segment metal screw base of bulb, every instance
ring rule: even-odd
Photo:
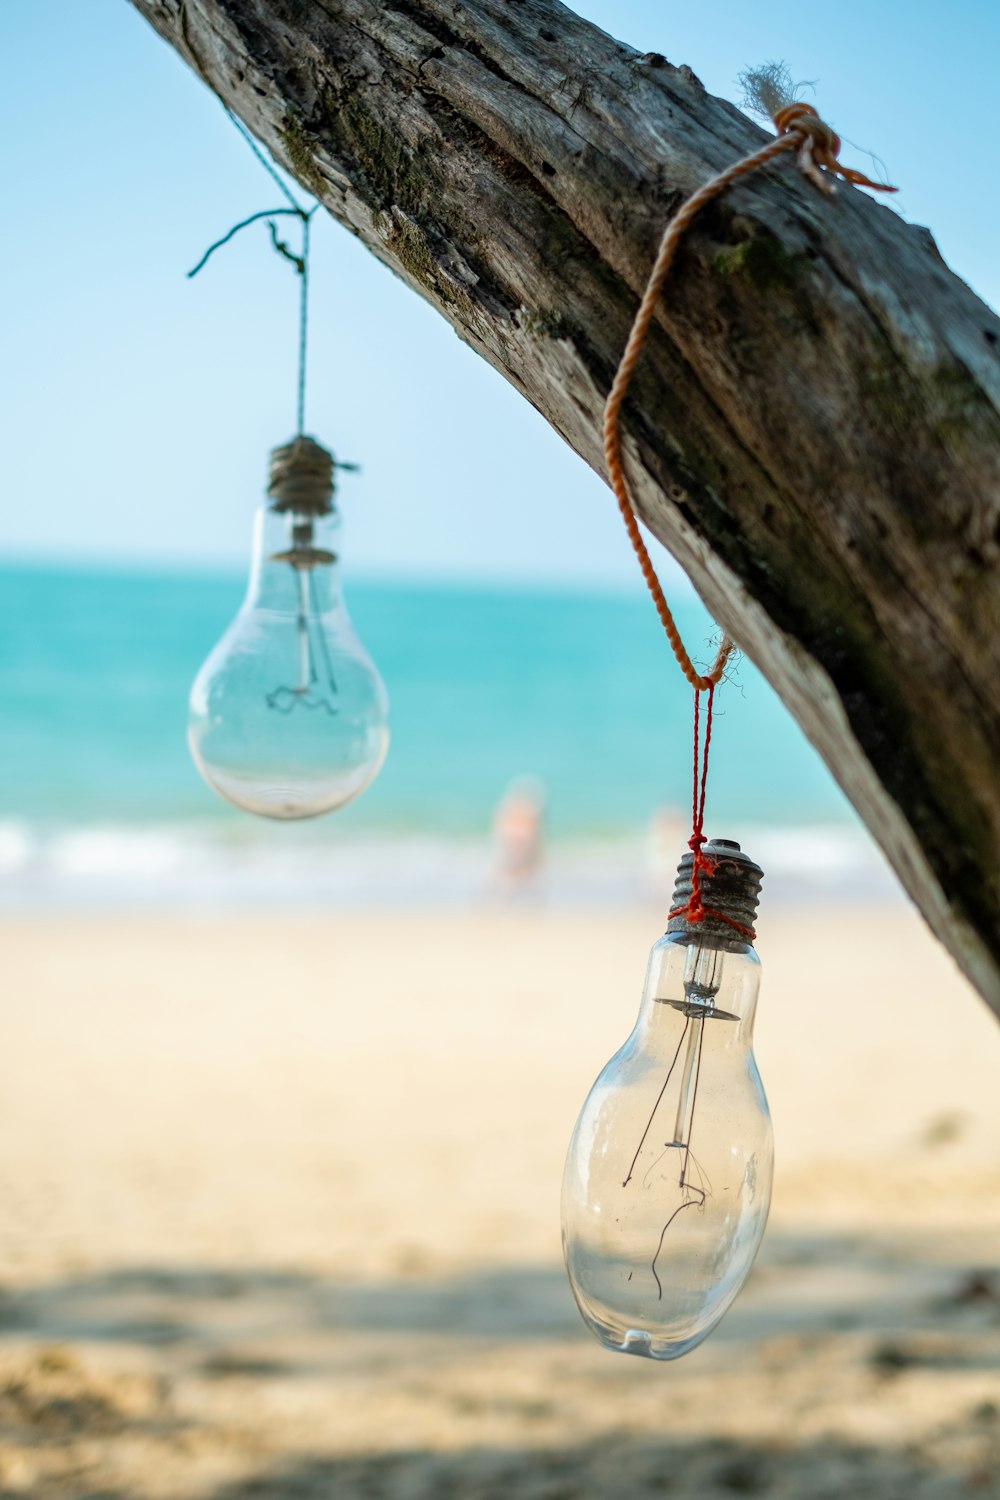
[[[696,942],[703,947],[733,952],[743,948],[753,940],[747,933],[752,934],[764,872],[741,849],[737,841],[717,839],[705,843],[702,852],[703,862],[698,881],[705,913],[696,923],[687,914],[686,909],[692,897],[693,852],[686,853],[680,861],[671,906],[675,913],[668,921],[667,933],[679,935],[684,942]],[[747,931],[742,933],[732,922]]]
[[[315,516],[327,514],[332,507],[335,461],[331,453],[311,437],[300,435],[287,444],[276,447],[271,452],[268,490],[273,510]]]

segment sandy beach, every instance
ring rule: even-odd
[[[662,914],[518,910],[314,916],[21,918],[3,923],[5,1010],[0,1068],[0,1495],[59,1500],[234,1500],[243,1497],[578,1500],[653,1497],[951,1497],[1000,1494],[1000,1030],[912,913],[891,904],[864,911],[767,911],[758,942],[765,968],[756,1049],[774,1113],[778,1157],[771,1223],[757,1270],[717,1334],[698,1352],[668,1366],[603,1353],[582,1326],[564,1279],[559,1244],[559,1183],[566,1142],[587,1087],[633,1024],[648,950],[662,926]]]

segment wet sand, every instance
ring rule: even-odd
[[[657,915],[526,911],[286,918],[31,919],[0,926],[6,977],[0,1087],[0,1495],[105,1500],[273,1497],[637,1500],[641,1497],[947,1497],[1000,1493],[1000,1029],[911,913],[892,906],[862,913],[790,909],[765,916],[759,940],[765,968],[756,1049],[775,1117],[778,1158],[771,1226],[753,1279],[714,1338],[672,1366],[603,1353],[580,1323],[561,1269],[558,1202],[563,1151],[584,1092],[632,1024]]]

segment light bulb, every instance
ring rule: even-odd
[[[773,1157],[770,1116],[751,1046],[760,965],[750,936],[762,874],[733,841],[719,840],[705,845],[701,892],[706,914],[699,922],[679,913],[652,949],[638,1022],[630,1037],[602,1071],[585,1102],[569,1147],[563,1185],[563,1244],[570,1284],[585,1322],[606,1348],[662,1360],[679,1357],[699,1344],[719,1322],[747,1278],[762,1239],[770,1201]],[[681,861],[673,908],[682,908],[691,897],[691,853]]]
[[[335,543],[339,519],[332,502],[334,458],[311,438],[299,438],[272,453],[268,504],[257,513],[249,590],[239,612],[201,668],[191,689],[188,738],[194,760],[209,787],[242,809],[275,819],[303,819],[337,809],[361,793],[376,776],[388,748],[387,696],[382,681],[354,631],[341,594]]]

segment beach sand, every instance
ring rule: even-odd
[[[1000,1495],[1000,1029],[911,912],[890,904],[863,912],[793,909],[765,915],[758,942],[764,965],[757,1052],[776,1122],[777,1170],[770,1230],[751,1282],[717,1333],[697,1352],[670,1366],[603,1353],[582,1326],[564,1279],[559,1244],[559,1185],[565,1145],[587,1087],[633,1025],[648,951],[663,914],[514,910],[313,916],[24,918],[0,926],[6,984],[0,1092],[0,1495],[105,1500],[259,1497],[524,1500],[708,1500],[746,1494],[807,1500]]]

